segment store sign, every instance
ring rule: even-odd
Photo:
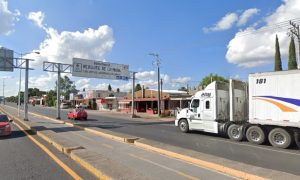
[[[129,78],[129,70],[128,72],[129,66],[127,65],[118,64],[105,62],[90,60],[77,58],[73,58],[73,67],[72,76],[84,77],[93,78],[107,79],[122,80],[128,80]]]
[[[0,49],[0,71],[13,71],[14,68],[13,63],[13,51],[2,47]]]

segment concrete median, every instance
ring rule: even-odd
[[[150,140],[144,139],[139,139],[134,142],[134,145],[141,148],[146,150],[151,151],[158,153],[193,164],[198,166],[203,167],[223,173],[232,176],[236,177],[240,179],[252,180],[275,179],[298,179],[299,177],[295,175],[290,174],[279,171],[272,170],[254,166],[214,156],[187,149],[158,142]]]
[[[80,164],[87,169],[98,178],[103,180],[118,179],[123,179],[140,180],[147,179],[142,175],[138,174],[133,170],[129,167],[120,164],[107,158],[102,156],[102,155],[86,149],[82,149],[80,150],[72,151],[70,155],[71,158],[75,161]],[[101,169],[101,172],[98,170]]]

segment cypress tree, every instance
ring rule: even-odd
[[[281,71],[282,69],[282,64],[281,60],[280,49],[277,35],[276,35],[275,50],[275,63],[274,70],[277,71]]]
[[[295,48],[294,38],[292,35],[289,47],[289,55],[288,66],[288,70],[297,69],[296,53]]]

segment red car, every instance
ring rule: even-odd
[[[2,114],[0,114],[0,136],[7,136],[12,134],[12,129],[10,123],[11,122],[13,121],[11,120],[9,120],[7,116],[8,115]]]
[[[78,108],[74,109],[75,110],[69,112],[68,115],[68,119],[76,119],[87,120],[88,114],[87,116],[87,112],[83,109],[79,108]]]

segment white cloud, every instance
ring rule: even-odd
[[[208,27],[203,28],[203,31],[207,33],[207,32],[214,31],[222,31],[227,30],[234,26],[234,25],[241,26],[246,24],[250,18],[259,12],[259,9],[255,8],[245,10],[239,17],[239,14],[237,13],[228,13],[217,22],[213,27],[207,28]]]
[[[36,25],[42,28],[45,28],[43,24],[43,21],[45,16],[43,12],[39,11],[37,12],[31,12],[29,13],[27,18],[30,20],[32,20],[35,24],[36,22]]]
[[[241,26],[246,24],[249,19],[250,18],[254,15],[256,15],[259,11],[260,10],[256,8],[253,8],[245,10],[239,18],[238,23],[237,21],[237,26]]]
[[[81,78],[83,79],[80,79],[76,81],[75,82],[76,89],[80,90],[80,91],[84,89],[82,88],[89,89],[93,89],[91,84],[90,83],[90,79],[86,78]]]
[[[260,28],[250,27],[242,31],[238,32],[232,40],[228,43],[227,48],[226,58],[229,63],[236,64],[242,67],[254,67],[274,62],[275,46],[275,38],[276,34],[278,35],[280,47],[281,54],[283,59],[287,58],[288,52],[288,48],[289,38],[286,34],[288,26],[287,27],[288,23],[282,28],[274,26],[270,27],[272,25],[293,19],[298,18],[300,10],[300,0],[284,0],[283,4],[278,7],[272,14],[266,17],[264,21],[266,25]]]
[[[142,85],[144,85],[145,89],[146,87],[153,88],[157,88],[157,75],[155,71],[141,71],[143,72],[139,72],[136,74],[137,82],[135,83],[138,83]],[[176,88],[187,84],[191,79],[191,77],[180,77],[172,79],[168,74],[161,74],[160,77],[162,80],[164,89]],[[129,89],[131,89],[132,84],[130,83]]]
[[[30,57],[34,54],[27,55],[27,57],[36,59],[30,64],[33,66],[40,66],[43,61],[57,62],[71,64],[73,56],[74,57],[104,61],[105,61],[105,56],[112,48],[114,44],[113,31],[110,27],[106,25],[100,26],[96,29],[89,28],[81,32],[77,31],[73,32],[67,31],[59,32],[55,29],[50,27],[46,27],[43,23],[44,16],[42,12],[31,12],[28,17],[46,31],[47,35],[46,39],[40,44],[39,49],[33,51],[40,51],[40,56]]]
[[[222,19],[215,24],[214,27],[208,28],[203,28],[204,32],[215,31],[221,31],[229,29],[233,26],[236,21],[237,23],[238,17],[239,16],[235,13],[230,13],[226,14],[223,18],[222,16]]]
[[[150,79],[154,77],[155,75],[155,71],[145,71],[141,72],[137,72],[136,74],[136,78],[142,80],[146,79]]]
[[[16,22],[20,19],[17,18],[20,16],[20,12],[17,10],[16,9],[14,13],[9,10],[8,8],[8,4],[7,0],[0,0],[0,35],[9,35],[12,31],[13,33],[15,22]]]
[[[30,77],[29,80],[29,87],[33,88],[37,88],[44,91],[47,91],[54,88],[55,86],[55,82],[57,79],[57,74],[49,72],[46,73],[48,74],[43,74],[39,76],[35,77]],[[24,79],[22,83],[22,85],[24,85]],[[19,84],[18,81],[17,84]]]

